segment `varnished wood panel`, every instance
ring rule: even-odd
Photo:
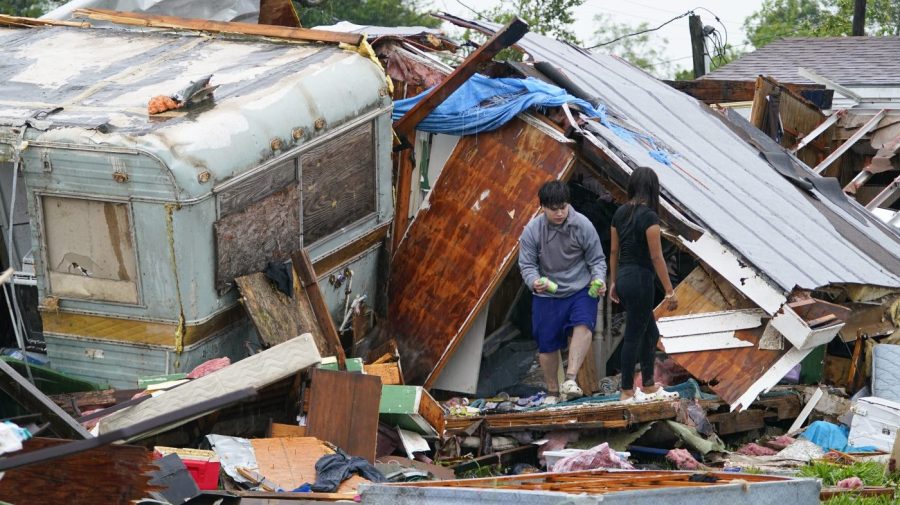
[[[152,454],[147,448],[112,444],[48,461],[8,470],[0,481],[0,501],[18,504],[65,504],[69,505],[126,504],[149,496],[149,492],[158,488],[149,484],[150,477],[144,473],[159,470],[152,463]],[[70,443],[68,440],[37,438],[23,442],[24,447],[20,454]]]
[[[379,417],[379,406],[381,398],[382,386],[380,378],[376,376],[354,373],[314,369],[311,374],[311,380],[307,430],[308,435],[327,441],[339,447],[349,455],[362,457],[374,463]]]
[[[324,143],[303,154],[300,159],[303,194],[303,223],[304,243],[308,245],[376,211],[376,190],[373,127],[370,122]]]
[[[389,287],[389,320],[391,335],[398,343],[403,372],[408,384],[428,384],[428,379],[436,377],[468,328],[474,315],[488,299],[505,272],[516,261],[519,234],[538,210],[537,189],[547,181],[564,177],[572,164],[574,154],[569,144],[562,143],[517,118],[496,131],[463,137],[457,145],[430,195],[428,203],[420,210],[392,259]]]
[[[776,362],[788,351],[786,350],[775,351],[758,349],[758,344],[765,325],[758,328],[736,331],[737,338],[753,343],[752,347],[672,354],[670,357],[699,381],[708,383],[714,392],[729,404],[734,402]],[[656,310],[657,317],[697,314],[728,310],[753,308],[754,304],[742,296],[729,284],[717,274],[708,274],[700,265],[675,288],[679,306],[675,311],[668,311],[661,305]]]
[[[269,261],[288,259],[291,253],[301,248],[300,217],[300,193],[297,185],[293,184],[251,205],[244,210],[224,217],[215,222],[216,250],[217,255],[216,276],[217,289],[225,289],[233,282],[234,278],[256,272],[263,271]]]
[[[294,270],[290,269],[293,276],[293,297],[289,297],[274,287],[271,281],[262,273],[256,273],[234,279],[243,297],[244,307],[258,330],[260,338],[266,346],[272,346],[291,339],[304,333],[311,333],[321,354],[326,356],[330,349],[316,320],[309,300]]]

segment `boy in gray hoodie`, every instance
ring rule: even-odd
[[[597,315],[598,297],[605,295],[606,261],[596,229],[586,217],[570,207],[570,191],[564,182],[554,180],[543,185],[538,193],[542,212],[526,225],[520,239],[519,266],[524,282],[533,292],[532,315],[533,333],[537,341],[540,361],[547,389],[546,404],[555,403],[560,395],[567,399],[584,396],[575,379],[589,349]],[[568,344],[568,336],[572,337],[565,380],[560,387],[557,380],[558,352]]]

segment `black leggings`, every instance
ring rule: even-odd
[[[654,366],[656,346],[659,339],[659,333],[653,313],[655,290],[654,273],[646,268],[634,265],[625,265],[620,268],[617,276],[615,290],[626,312],[626,323],[621,353],[622,375],[622,390],[630,390],[634,388],[634,369],[636,362],[640,360],[643,386],[654,386]]]

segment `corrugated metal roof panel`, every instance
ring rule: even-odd
[[[573,82],[606,104],[616,122],[632,130],[649,134],[672,153],[672,163],[669,167],[650,156],[646,145],[624,139],[595,122],[591,129],[635,164],[653,168],[659,176],[662,189],[666,197],[723,240],[785,291],[798,287],[810,289],[832,284],[848,283],[900,287],[900,272],[890,270],[863,250],[876,242],[882,231],[870,223],[851,223],[863,232],[862,238],[852,243],[792,184],[761,158],[758,151],[735,134],[703,104],[659,81],[643,71],[616,57],[589,52],[566,43],[529,32],[517,45],[536,61],[547,61],[559,66]],[[496,29],[497,25],[465,20],[488,31]],[[888,248],[894,257],[900,259],[900,248]]]

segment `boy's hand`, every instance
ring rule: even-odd
[[[588,295],[594,298],[597,298],[606,294],[606,288],[605,284],[602,280],[598,279],[594,279],[589,286],[589,290]]]

